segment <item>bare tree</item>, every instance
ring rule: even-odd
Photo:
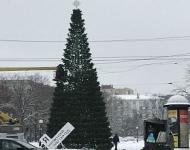
[[[24,126],[25,131],[27,131],[35,134],[29,135],[33,137],[36,141],[37,137],[37,131],[39,128],[39,121],[41,118],[45,122],[48,120],[50,104],[51,104],[53,92],[53,87],[48,86],[48,79],[37,74],[29,76],[21,76],[16,74],[16,75],[10,77],[4,78],[2,78],[0,88],[0,93],[2,88],[2,91],[4,86],[7,89],[3,91],[4,95],[9,98],[8,101],[2,101],[2,105],[5,106],[10,106],[5,108],[7,109],[11,107],[12,111],[8,111],[12,113],[19,119],[20,123]],[[6,95],[6,90],[10,93]]]

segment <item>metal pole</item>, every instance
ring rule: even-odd
[[[42,128],[43,120],[41,118],[39,121],[39,132],[40,136],[39,134],[40,138],[39,136],[40,139],[42,135],[42,131],[43,127]]]
[[[138,128],[137,130],[137,143],[138,141]]]
[[[39,134],[40,138],[39,136],[40,139],[42,135],[42,129],[40,125],[40,136]]]
[[[37,140],[37,128],[36,130],[37,126],[35,121],[34,128],[34,137],[35,143]]]
[[[137,143],[138,141],[138,127],[139,129],[138,125],[136,128],[137,132]]]

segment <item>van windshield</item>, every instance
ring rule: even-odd
[[[17,142],[26,147],[30,149],[35,148],[36,148],[36,147],[26,142],[19,140],[17,140]]]

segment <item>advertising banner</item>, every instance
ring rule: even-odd
[[[177,110],[168,110],[168,119],[169,127],[173,137],[174,141],[174,146],[176,149],[179,145],[179,137],[178,132],[179,134],[178,129],[178,119]]]
[[[188,110],[186,109],[182,110],[179,110],[180,124],[180,147],[189,147],[189,143],[188,138],[189,140],[188,136],[189,132],[188,131]]]

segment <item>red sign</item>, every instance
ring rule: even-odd
[[[188,110],[179,110],[180,119],[180,123],[188,124]]]

